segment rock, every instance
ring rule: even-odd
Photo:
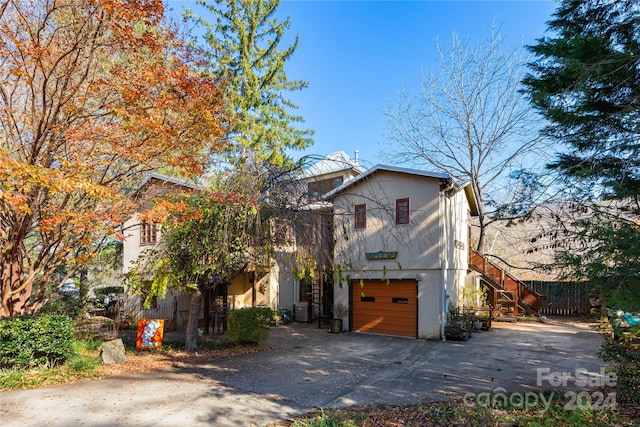
[[[117,364],[125,362],[125,350],[124,345],[122,339],[117,339],[111,341],[105,342],[101,345],[100,352],[100,356],[104,364]]]

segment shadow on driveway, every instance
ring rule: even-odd
[[[431,341],[356,333],[332,334],[311,324],[292,324],[272,329],[268,342],[277,349],[193,367],[178,367],[170,371],[154,371],[146,374],[28,390],[5,392],[0,396],[0,416],[4,426],[120,426],[124,425],[149,426],[201,425],[236,426],[264,425],[273,420],[289,418],[316,407],[359,405],[372,403],[391,404],[415,403],[463,396],[467,393],[490,392],[500,387],[509,392],[550,389],[547,380],[541,380],[538,369],[575,374],[577,369],[586,369],[596,378],[605,364],[597,356],[604,339],[590,328],[531,322],[512,323],[494,323],[492,330],[474,333],[469,342]],[[575,381],[569,380],[566,387],[575,387]]]

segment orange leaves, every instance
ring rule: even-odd
[[[11,263],[18,277],[23,267],[25,278],[2,284],[2,288],[23,285],[23,280],[32,280],[55,263],[84,262],[77,254],[88,251],[139,208],[137,200],[130,197],[143,173],[172,165],[187,177],[202,173],[211,151],[222,150],[224,107],[222,94],[215,81],[200,73],[188,59],[192,57],[187,47],[163,22],[163,0],[12,0],[0,16],[0,82],[2,95],[0,99],[0,216],[3,220],[0,244],[4,262]],[[148,215],[159,222],[171,212],[185,207],[178,204],[159,204],[156,210]],[[13,259],[3,251],[18,247],[28,256],[12,253]],[[0,305],[0,312],[20,312]]]
[[[248,203],[245,195],[236,192],[230,191],[218,191],[214,190],[209,193],[208,197],[214,202],[222,205],[227,204],[245,204],[250,207],[254,207],[252,203]]]

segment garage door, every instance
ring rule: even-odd
[[[359,280],[353,280],[352,285],[353,331],[416,337],[417,335],[417,282],[409,280],[383,281],[366,280],[362,282],[363,286]]]

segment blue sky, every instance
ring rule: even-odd
[[[498,24],[507,45],[519,45],[532,44],[544,34],[547,22],[558,5],[553,0],[449,1],[322,1],[282,0],[278,15],[292,19],[289,35],[299,35],[299,48],[286,66],[288,78],[306,80],[310,88],[289,94],[289,98],[299,106],[298,113],[305,118],[304,126],[315,131],[315,144],[302,152],[298,151],[290,153],[295,158],[308,154],[323,156],[340,149],[353,156],[354,151],[359,150],[360,163],[367,167],[379,163],[390,163],[381,155],[385,150],[387,129],[384,112],[387,105],[393,104],[403,85],[411,95],[419,93],[421,72],[437,67],[435,46],[437,39],[443,47],[450,41],[452,32],[457,32],[461,37],[479,41],[488,37],[492,23]],[[170,2],[178,10],[178,4],[185,4],[197,10],[194,2]]]

